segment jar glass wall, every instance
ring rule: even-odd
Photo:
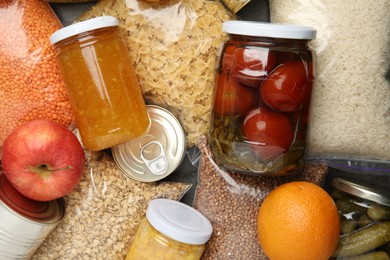
[[[66,27],[53,34],[51,39],[58,40],[54,42],[57,59],[68,91],[68,95],[75,115],[77,127],[79,128],[83,143],[90,151],[102,150],[138,137],[147,132],[150,122],[146,107],[127,47],[117,24],[117,19],[113,17],[99,17]],[[107,21],[102,19],[108,19],[108,25]]]
[[[174,200],[164,199],[154,199],[149,204],[146,212],[146,216],[141,222],[128,253],[126,260],[147,260],[151,259],[158,260],[169,260],[173,259],[180,260],[196,260],[200,259],[205,249],[205,245],[211,236],[212,232],[212,226],[208,219],[198,211],[191,207],[183,203]]]
[[[200,259],[203,252],[205,248],[205,245],[192,245],[178,242],[167,237],[162,234],[154,228],[150,224],[146,218],[144,218],[139,225],[137,233],[134,239],[131,247],[128,253],[126,260],[133,260],[162,259],[193,260]]]
[[[306,145],[306,135],[312,87],[314,78],[314,54],[309,45],[315,31],[306,27],[297,27],[307,34],[289,34],[296,26],[282,26],[283,31],[278,31],[281,25],[275,25],[251,22],[229,21],[228,26],[224,26],[224,30],[229,34],[229,39],[222,47],[216,69],[211,124],[209,135],[212,155],[217,164],[226,169],[252,174],[270,174],[283,175],[299,171],[303,166],[304,153]],[[269,34],[266,29],[270,26],[276,34]],[[245,28],[252,29],[245,32]]]

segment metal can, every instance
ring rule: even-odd
[[[49,234],[63,218],[65,213],[64,203],[63,199],[59,199],[48,202],[35,201],[25,197],[16,190],[8,180],[4,174],[0,174],[0,259],[29,259]]]
[[[146,106],[126,43],[121,32],[118,19],[110,16],[102,16],[70,25],[59,30],[51,35],[50,40],[54,47],[56,56],[67,90],[70,101],[75,115],[76,123],[80,133],[83,144],[90,150],[95,151],[102,150],[143,135],[149,128],[150,120],[147,113]]]
[[[361,180],[354,180],[345,178],[335,177],[330,179],[329,183],[329,192],[335,202],[339,212],[341,230],[339,242],[332,259],[343,259],[356,256],[366,259],[389,259],[390,251],[390,193],[388,189],[381,188]]]
[[[306,132],[314,73],[313,65],[314,61],[314,54],[309,45],[310,41],[315,38],[316,32],[312,27],[241,21],[226,21],[223,25],[223,31],[227,33],[229,37],[228,41],[222,46],[216,68],[211,123],[209,134],[210,146],[214,161],[223,168],[230,170],[256,175],[260,174],[283,175],[297,172],[303,168],[304,151],[306,146]]]
[[[126,260],[139,259],[160,259],[195,260],[200,259],[204,251],[206,243],[212,235],[212,225],[206,217],[198,211],[191,207],[183,203],[177,201],[166,199],[155,199],[150,202],[146,212],[146,216],[141,222],[138,228],[127,256]]]
[[[142,137],[112,147],[112,152],[115,162],[125,175],[139,181],[148,182],[158,181],[166,177],[174,171],[180,164],[184,158],[186,147],[186,143],[185,132],[178,119],[170,112],[164,108],[154,105],[147,105],[147,109],[151,120],[151,125],[149,131]]]

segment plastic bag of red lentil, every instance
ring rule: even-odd
[[[49,38],[52,33],[62,27],[61,23],[52,10],[49,4],[40,0],[0,0],[0,7],[0,106],[0,147],[9,133],[17,126],[27,121],[42,118],[54,120],[68,127],[73,123],[73,117],[63,81],[60,75]]]
[[[261,260],[267,258],[258,242],[257,233],[257,217],[259,208],[266,196],[275,188],[285,183],[293,181],[308,181],[323,186],[328,169],[326,165],[322,164],[308,164],[301,173],[295,175],[285,176],[254,176],[233,172],[229,172],[222,169],[212,160],[209,146],[206,137],[202,135],[199,146],[201,154],[198,171],[198,184],[195,191],[195,195],[193,207],[205,215],[210,221],[213,227],[213,233],[207,244],[202,259],[254,259]]]

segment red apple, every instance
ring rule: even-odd
[[[5,174],[14,187],[25,196],[31,199],[41,201],[50,201],[64,196],[70,193],[79,182],[82,176],[85,163],[85,157],[84,152],[80,143],[76,136],[68,129],[56,122],[51,120],[40,119],[26,122],[12,131],[3,143],[2,150],[2,166]]]

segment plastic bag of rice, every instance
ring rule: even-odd
[[[64,198],[66,205],[64,218],[50,234],[31,258],[35,260],[45,260],[92,259],[97,260],[124,259],[134,236],[138,225],[145,214],[148,203],[154,198],[167,198],[178,200],[187,192],[191,185],[184,183],[176,182],[144,183],[133,180],[124,176],[109,154],[102,152],[90,152],[85,150],[87,164],[84,170],[84,176],[75,190]]]
[[[331,166],[348,170],[379,173],[390,172],[390,84],[386,79],[390,66],[390,1],[386,0],[369,1],[359,0],[354,1],[322,0],[315,1],[307,0],[269,0],[271,22],[282,23],[304,24],[317,28],[317,39],[312,44],[317,53],[317,73],[316,82],[313,91],[308,142],[308,154],[310,158],[324,160]]]
[[[209,125],[214,77],[214,66],[218,49],[226,37],[222,32],[222,22],[233,19],[231,14],[219,1],[201,0],[168,0],[155,3],[136,0],[101,0],[89,10],[82,14],[77,20],[78,21],[98,16],[109,15],[119,18],[120,22],[120,27],[124,29],[129,49],[132,56],[137,76],[146,101],[166,108],[174,113],[180,120],[187,134],[187,140],[188,146],[193,146],[197,142],[199,135],[207,133]]]

